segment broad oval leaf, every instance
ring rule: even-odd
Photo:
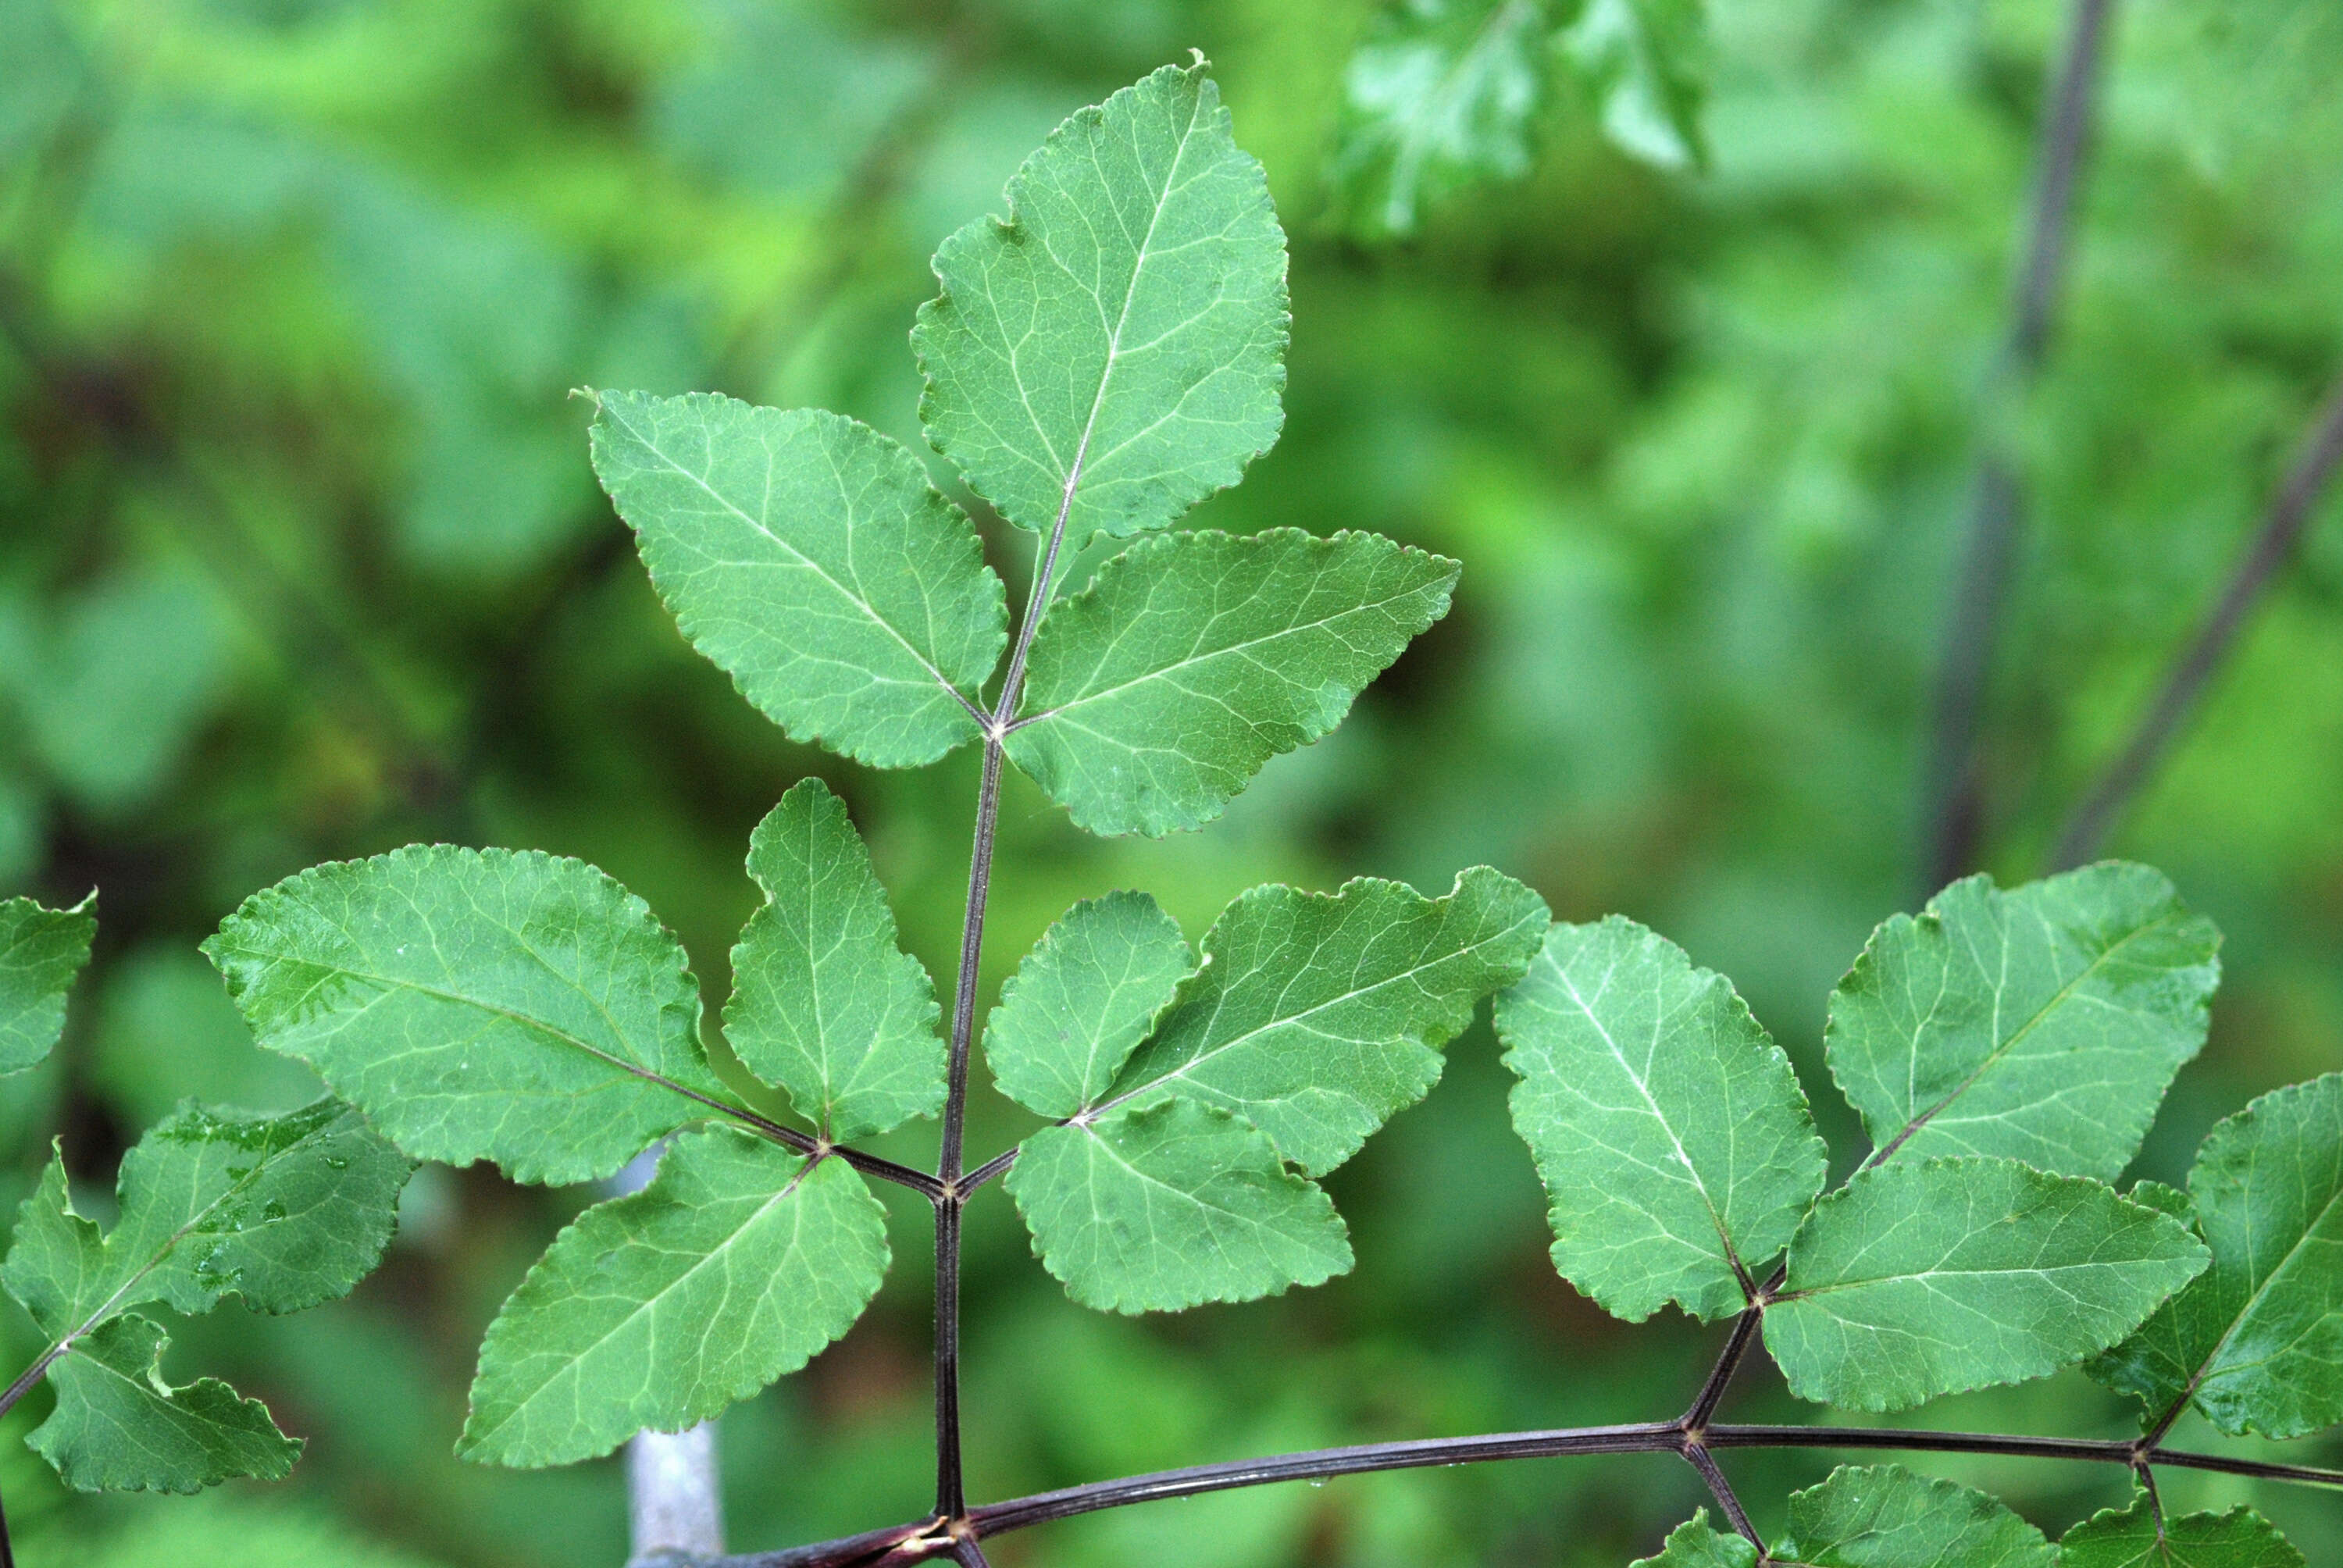
[[[1693,1518],[1670,1533],[1660,1554],[1637,1561],[1629,1568],[1754,1568],[1759,1555],[1755,1545],[1740,1534],[1717,1531],[1708,1523],[1706,1509],[1699,1509]]]
[[[2182,1224],[2087,1179],[2056,1177],[2008,1160],[1945,1159],[1874,1168],[1818,1203],[1790,1245],[1785,1287],[1765,1313],[1765,1341],[1794,1393],[1809,1400],[1873,1412],[1906,1408],[1943,1394],[2046,1375],[2120,1341],[2207,1264],[2207,1250]]]
[[[1102,567],[1089,587],[1052,608],[1033,641],[1021,717],[1009,729],[1008,754],[1089,832],[1161,835],[1215,819],[1271,757],[1318,739],[1341,723],[1358,692],[1393,661],[1412,638],[1446,613],[1459,565],[1369,533],[1340,532],[1328,539],[1284,528],[1247,538],[1206,530],[1141,541]]]
[[[1004,984],[983,1032],[986,1060],[1001,1091],[1045,1117],[1070,1118],[1101,1097],[1193,967],[1194,958],[1176,921],[1144,892],[1119,891],[1076,904],[1048,930]]]
[[[2217,930],[2182,904],[2166,877],[2145,866],[2107,862],[2002,892],[1982,875],[1950,885],[1916,918],[1897,915],[1881,926],[1832,997],[1825,1039],[1830,1070],[1885,1158],[1975,1154],[2014,1158],[2052,1171],[2112,1180],[2132,1158],[2176,1070],[2202,1047],[2217,977]]]
[[[2242,1504],[2219,1514],[2207,1512],[2158,1519],[2147,1496],[2142,1493],[2127,1511],[2107,1510],[2072,1527],[2059,1543],[2058,1568],[2306,1568],[2305,1558],[2266,1519]]]
[[[44,1060],[57,1042],[65,1022],[66,993],[87,961],[96,930],[93,897],[71,910],[51,910],[25,897],[0,901],[0,1075],[24,1070]]]
[[[1362,877],[1330,896],[1272,884],[1250,890],[1228,905],[1204,939],[1202,966],[1181,986],[1177,1000],[1117,1079],[1109,1104],[1168,1090],[1222,1106],[1260,1127],[1282,1158],[1315,1176],[1342,1164],[1391,1115],[1426,1093],[1442,1070],[1438,1048],[1466,1026],[1479,1000],[1521,978],[1550,922],[1544,903],[1533,890],[1485,866],[1462,872],[1450,894],[1429,900],[1402,883]]]
[[[1947,1481],[1925,1479],[1899,1466],[1839,1467],[1821,1485],[1790,1495],[1787,1533],[1771,1555],[1775,1563],[1809,1568],[2051,1568],[2055,1553],[2040,1532],[1986,1493]]]
[[[1322,1282],[1353,1266],[1346,1229],[1323,1191],[1288,1170],[1262,1131],[1220,1108],[1172,1096],[1121,1107],[1093,1120],[1042,1131],[1027,1140],[1006,1181],[1032,1234],[1035,1252],[1077,1302],[1114,1312],[1176,1311],[1208,1302],[1242,1302]]]
[[[730,1099],[706,1064],[698,1038],[700,1002],[681,947],[639,899],[586,863],[537,853],[415,845],[382,857],[317,866],[249,898],[204,945],[261,1045],[304,1060],[410,1155],[458,1164],[490,1158],[516,1181],[567,1183],[609,1176],[654,1140]]]
[[[790,789],[754,830],[747,867],[767,900],[747,924],[730,956],[735,987],[723,1012],[726,1038],[744,1066],[762,1081],[785,1089],[799,1112],[837,1142],[879,1132],[939,1110],[945,1095],[945,1049],[934,1028],[940,1011],[930,978],[919,960],[899,950],[896,920],[845,807],[819,779],[808,778]]]
[[[2216,1126],[2201,1147],[2189,1180],[2191,1212],[2212,1253],[2207,1271],[2127,1341],[2088,1368],[2097,1381],[2143,1398],[2150,1428],[2187,1400],[2224,1432],[2291,1439],[2343,1422],[2343,1073],[2272,1092]]]
[[[472,1461],[539,1467],[601,1455],[642,1429],[682,1430],[797,1369],[853,1325],[879,1287],[889,1261],[883,1209],[843,1159],[808,1159],[734,1127],[713,1127],[677,1138],[647,1189],[590,1208],[563,1231],[515,1292],[485,1337],[459,1453]]]
[[[1010,521],[1047,535],[1061,525],[1070,549],[1101,531],[1120,537],[1171,523],[1205,496],[1232,484],[1280,433],[1288,322],[1285,248],[1260,163],[1238,148],[1202,57],[1192,68],[1166,67],[1064,122],[1008,183],[1009,219],[980,218],[945,239],[933,262],[942,293],[920,309],[911,338],[927,382],[920,410],[930,439]]]
[[[816,409],[771,410],[709,393],[670,397],[616,391],[598,394],[591,445],[596,472],[631,529],[659,594],[691,644],[732,677],[746,698],[796,739],[820,744],[877,768],[929,763],[980,732],[971,699],[1006,645],[1006,596],[967,517],[934,490],[920,461],[893,439],[843,417]]]
[[[303,1445],[281,1433],[260,1401],[242,1398],[226,1383],[207,1377],[176,1389],[162,1382],[160,1365],[166,1337],[156,1323],[134,1315],[111,1320],[75,1343],[49,1367],[46,1376],[57,1397],[54,1412],[26,1440],[74,1490],[188,1493],[238,1476],[278,1481],[290,1473]]]
[[[1563,1275],[1615,1315],[1639,1322],[1670,1300],[1704,1320],[1737,1312],[1796,1230],[1826,1179],[1826,1155],[1789,1060],[1721,975],[1694,967],[1683,950],[1634,922],[1614,916],[1596,925],[1555,925],[1523,980],[1498,999],[1494,1014],[1507,1064],[1521,1079],[1508,1098],[1514,1126],[1532,1149],[1551,1201],[1554,1262]]]

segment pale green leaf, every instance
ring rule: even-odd
[[[930,440],[1011,522],[1048,534],[1061,521],[1068,548],[1101,531],[1120,537],[1171,523],[1203,498],[1232,484],[1280,432],[1288,321],[1285,248],[1260,163],[1239,148],[1202,61],[1189,68],[1166,67],[1064,122],[1009,182],[1007,219],[980,218],[947,238],[934,258],[941,293],[920,309],[912,337],[927,383],[920,415]]]
[[[681,1430],[796,1370],[852,1325],[879,1287],[889,1260],[882,1209],[843,1159],[814,1161],[737,1129],[720,1126],[680,1136],[663,1155],[656,1179],[642,1191],[595,1206],[565,1229],[513,1294],[486,1336],[459,1452],[473,1461],[538,1467],[601,1455],[641,1429]]]
[[[1705,25],[1702,0],[1591,0],[1562,35],[1563,45],[1598,103],[1604,132],[1622,148],[1661,167],[1680,168],[1706,163],[1706,151],[1699,120],[1707,77]]]
[[[62,1033],[67,992],[88,959],[96,927],[93,898],[70,910],[51,910],[25,897],[0,901],[0,1074],[30,1069],[46,1057]]]
[[[1263,1133],[1223,1110],[1176,1096],[1123,1106],[1084,1122],[1045,1130],[1027,1140],[1007,1181],[1046,1268],[1084,1305],[1117,1312],[1176,1311],[1211,1301],[1244,1301],[1322,1282],[1353,1266],[1346,1229],[1322,1189],[1286,1168]]]
[[[1458,564],[1367,533],[1342,532],[1323,539],[1282,528],[1249,538],[1206,530],[1140,542],[1103,567],[1087,588],[1054,608],[1034,639],[1022,713],[1008,732],[1008,755],[1090,832],[1159,835],[1212,820],[1272,756],[1316,740],[1339,724],[1360,689],[1391,663],[1413,638],[1446,612]]]
[[[1402,883],[1362,877],[1331,896],[1275,885],[1252,889],[1229,904],[1203,940],[1203,960],[1154,1032],[1127,1063],[1111,1092],[1112,1104],[1165,1089],[1227,1108],[1265,1131],[1282,1157],[1315,1176],[1340,1165],[1393,1113],[1423,1097],[1440,1075],[1439,1047],[1465,1027],[1479,1000],[1521,978],[1550,923],[1544,903],[1532,890],[1486,867],[1463,871],[1449,895],[1428,900]]]
[[[1630,1568],[1755,1568],[1758,1556],[1757,1548],[1738,1533],[1720,1533],[1709,1524],[1705,1509],[1700,1509],[1692,1519],[1670,1533],[1657,1556],[1637,1560]]]
[[[1949,886],[1917,918],[1896,916],[1881,926],[1832,997],[1825,1042],[1831,1070],[1881,1151],[1910,1159],[1970,1154],[2016,1158],[2048,1171],[2112,1180],[2132,1158],[2176,1070],[2202,1047],[2217,971],[2216,928],[2181,904],[2167,878],[2147,867],[2107,862],[2002,892],[1982,875]]]
[[[2135,1335],[2089,1366],[2094,1378],[2144,1400],[2149,1426],[2189,1399],[2223,1432],[2296,1438],[2343,1422],[2343,1075],[2330,1075],[2265,1096],[2215,1127],[2201,1147],[2189,1183],[2193,1216],[2211,1251],[2211,1266]]]
[[[2052,1176],[2008,1160],[1942,1159],[1875,1168],[1819,1201],[1790,1246],[1785,1286],[1765,1315],[1765,1341],[1794,1392],[1803,1398],[1870,1412],[1902,1409],[1942,1394],[2046,1375],[2119,1341],[2207,1264],[2206,1248],[2180,1223],[2088,1179]]]
[[[1391,234],[1414,230],[1426,205],[1458,189],[1484,180],[1518,178],[1530,166],[1533,125],[1548,97],[1552,67],[1546,6],[1538,0],[1418,0],[1388,8],[1380,32],[1353,55],[1346,69],[1342,131],[1331,174],[1363,222]]]
[[[61,1159],[54,1159],[25,1203],[0,1280],[54,1341],[75,1339],[130,1307],[158,1300],[182,1312],[201,1313],[232,1292],[256,1310],[287,1313],[343,1295],[377,1263],[393,1229],[397,1201],[412,1166],[353,1110],[329,1098],[279,1118],[235,1117],[187,1105],[152,1130],[122,1160],[118,1181],[119,1219],[106,1234],[73,1211]]]
[[[767,899],[745,927],[731,956],[735,987],[723,1014],[726,1036],[743,1065],[763,1081],[785,1089],[800,1113],[838,1142],[880,1131],[939,1110],[945,1094],[945,1049],[934,1028],[940,1011],[930,978],[918,960],[899,950],[896,920],[846,808],[819,779],[808,778],[788,790],[753,833],[747,867]]]
[[[934,490],[920,463],[897,442],[855,421],[820,410],[761,408],[710,393],[671,397],[617,391],[599,394],[591,438],[594,467],[637,539],[659,593],[693,646],[732,676],[746,698],[798,740],[819,743],[877,768],[929,763],[980,732],[970,701],[1006,644],[1006,597],[969,518]]]
[[[589,865],[538,853],[414,845],[379,858],[317,866],[249,898],[205,945],[261,1045],[306,1061],[410,1155],[458,1164],[490,1158],[516,1181],[562,1183],[608,1177],[652,1141],[729,1098],[705,1063],[698,1036],[700,1002],[681,947],[639,900]]]
[[[154,1322],[136,1315],[114,1319],[76,1342],[48,1368],[47,1378],[56,1395],[55,1408],[26,1441],[75,1490],[190,1493],[236,1476],[277,1481],[289,1473],[302,1445],[280,1432],[261,1402],[240,1398],[229,1385],[208,1377],[176,1390],[163,1382],[159,1369],[166,1336]]]
[[[2058,1568],[2306,1568],[2305,1558],[2268,1521],[2242,1504],[2221,1513],[2199,1513],[2157,1520],[2144,1493],[2125,1511],[2107,1510],[2074,1526],[2059,1543]]]
[[[1144,892],[1119,891],[1077,904],[1053,924],[1005,982],[983,1032],[987,1061],[1001,1091],[1045,1117],[1069,1118],[1105,1095],[1123,1064],[1174,996],[1178,984],[1193,969],[1194,958],[1177,923]]]
[[[1821,1485],[1790,1495],[1787,1533],[1771,1557],[1785,1568],[2052,1568],[2053,1548],[2039,1532],[1991,1496],[1952,1482],[1922,1478],[1898,1466],[1840,1467]]]
[[[1531,1148],[1551,1200],[1554,1262],[1563,1275],[1614,1314],[1639,1322],[1670,1300],[1704,1320],[1738,1312],[1790,1239],[1825,1181],[1827,1158],[1789,1060],[1721,975],[1694,967],[1682,950],[1635,923],[1615,917],[1595,925],[1555,925],[1523,981],[1499,998],[1494,1014],[1507,1064],[1521,1079],[1509,1098],[1514,1126]]]

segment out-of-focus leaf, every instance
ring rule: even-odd
[[[188,1493],[236,1477],[279,1480],[290,1473],[303,1445],[281,1433],[260,1401],[244,1399],[225,1382],[207,1377],[176,1389],[164,1382],[159,1370],[166,1336],[153,1322],[135,1315],[113,1319],[75,1343],[46,1372],[57,1397],[54,1412],[27,1442],[54,1465],[67,1485],[81,1491],[149,1491]]]
[[[1344,532],[1322,540],[1297,529],[1277,529],[1248,539],[1207,530],[1142,541],[1105,565],[1087,589],[1054,608],[1034,639],[1021,715],[1009,731],[1008,753],[1090,832],[1158,835],[1211,821],[1273,755],[1318,739],[1340,723],[1358,692],[1446,610],[1459,565],[1371,534]]]
[[[1265,1131],[1280,1156],[1315,1176],[1343,1163],[1393,1113],[1421,1098],[1440,1076],[1440,1047],[1464,1027],[1480,1000],[1522,977],[1550,920],[1544,901],[1524,885],[1483,866],[1463,871],[1448,895],[1427,900],[1404,884],[1362,877],[1331,896],[1275,885],[1252,889],[1229,905],[1202,940],[1203,962],[1115,1081],[1108,1104],[1172,1091],[1230,1110]]]
[[[817,741],[876,768],[929,763],[980,732],[970,700],[1006,646],[1006,595],[965,515],[932,489],[920,463],[898,443],[850,419],[818,410],[775,411],[703,393],[663,399],[636,393],[602,393],[593,431],[594,467],[637,538],[659,593],[694,646],[733,677],[748,699],[799,741]]]
[[[2264,1096],[2207,1134],[2190,1176],[2191,1213],[2213,1256],[2207,1270],[2128,1340],[2089,1366],[2094,1378],[2144,1400],[2144,1421],[2153,1427],[2182,1402],[2192,1401],[2217,1427],[2235,1435],[2252,1431],[2280,1438],[2298,1437],[2343,1422],[2343,1075],[2330,1075]]]
[[[1652,163],[1673,169],[1706,163],[1707,154],[1700,121],[1707,75],[1704,0],[1587,0],[1583,12],[1562,34],[1562,45],[1586,81],[1599,106],[1604,132],[1622,148]]]
[[[640,1429],[681,1430],[795,1370],[852,1325],[879,1287],[889,1261],[882,1209],[844,1160],[807,1158],[738,1129],[714,1128],[681,1136],[666,1152],[649,1187],[590,1209],[563,1232],[518,1287],[487,1334],[459,1452],[470,1460],[539,1467],[601,1455]]]
[[[535,853],[415,846],[371,859],[320,865],[249,898],[204,945],[261,1045],[306,1061],[411,1155],[460,1164],[490,1158],[516,1181],[562,1183],[608,1177],[659,1137],[731,1100],[706,1063],[698,1037],[700,1000],[681,948],[639,898],[584,862]]]
[[[2054,1551],[2043,1534],[1997,1501],[1976,1490],[1946,1481],[1924,1479],[1898,1466],[1839,1467],[1822,1485],[1791,1494],[1786,1534],[1772,1553],[1775,1562],[1809,1568],[2052,1568]]]
[[[2207,1265],[2207,1250],[2182,1224],[2087,1179],[2054,1177],[2010,1160],[1941,1159],[1874,1168],[1818,1203],[1790,1245],[1785,1288],[1765,1314],[1765,1340],[1794,1393],[1812,1401],[1873,1412],[1906,1408],[1938,1395],[2044,1376],[2119,1341]]]
[[[1001,988],[1000,1000],[985,1024],[986,1060],[1002,1091],[1044,1116],[1069,1118],[1106,1094],[1124,1062],[1154,1024],[1194,965],[1194,958],[1177,923],[1144,892],[1120,891],[1077,904],[1050,928]]]
[[[1176,1311],[1211,1301],[1244,1301],[1317,1283],[1350,1269],[1353,1260],[1343,1222],[1318,1185],[1287,1171],[1276,1149],[1260,1131],[1224,1110],[1182,1097],[1155,1097],[1027,1139],[1007,1184],[1033,1233],[1035,1251],[1077,1302],[1109,1312]]]
[[[23,897],[0,901],[0,1074],[27,1070],[45,1059],[63,1031],[67,993],[88,959],[96,927],[93,898],[72,909],[54,911]]]
[[[1919,917],[1896,916],[1882,925],[1832,997],[1825,1039],[1830,1069],[1881,1151],[1909,1161],[1945,1155],[2007,1156],[2054,1171],[2112,1180],[2133,1157],[2174,1073],[2202,1047],[2217,973],[2218,934],[2209,920],[2187,910],[2165,876],[2147,867],[2107,862],[2001,892],[1984,875],[1966,879],[1939,892]]]
[[[940,1010],[930,978],[917,959],[899,950],[895,919],[843,803],[817,778],[793,786],[754,830],[748,864],[767,901],[750,919],[731,955],[735,988],[724,1013],[726,1039],[751,1073],[787,1091],[798,1110],[832,1141],[846,1141],[937,1111],[944,1101],[945,1049],[934,1028]]]
[[[0,75],[0,168],[10,166],[48,136],[70,106],[86,69],[79,47],[52,0],[5,0],[0,5],[0,58],[8,61],[8,69]]]
[[[1721,975],[1694,967],[1680,947],[1616,916],[1597,925],[1555,925],[1523,980],[1498,999],[1495,1022],[1518,1082],[1509,1099],[1514,1126],[1534,1151],[1551,1201],[1554,1261],[1562,1274],[1614,1314],[1639,1322],[1670,1300],[1704,1320],[1739,1312],[1793,1235],[1826,1179],[1826,1155],[1789,1060]]]
[[[2059,1542],[2058,1568],[2306,1568],[2304,1557],[2267,1520],[2242,1504],[2223,1513],[2201,1513],[2159,1518],[2144,1493],[2125,1511],[2107,1510],[2074,1526]]]
[[[927,384],[920,414],[930,440],[1009,520],[1048,536],[1062,519],[1068,549],[1101,532],[1120,537],[1171,523],[1203,498],[1232,484],[1280,432],[1287,333],[1286,252],[1261,164],[1236,146],[1226,111],[1202,60],[1188,69],[1166,67],[1066,121],[1018,172],[1008,186],[1009,219],[980,218],[946,239],[934,262],[943,292],[921,308],[912,338]]]

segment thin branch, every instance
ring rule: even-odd
[[[1764,1543],[1725,1475],[1705,1445],[1696,1441],[1684,1444],[1683,1456],[1701,1473],[1719,1506],[1735,1531],[1758,1547],[1761,1557],[1765,1554]]]
[[[2167,752],[2205,688],[2233,648],[2245,623],[2275,578],[2293,556],[2320,498],[2343,457],[2343,383],[2337,385],[2315,418],[2301,451],[2248,550],[2238,561],[2209,615],[2171,670],[2127,741],[2062,832],[2055,856],[2056,869],[2068,869],[2094,858],[2107,837]]]
[[[1754,1302],[1739,1316],[1726,1344],[1696,1397],[1678,1424],[1686,1433],[1696,1438],[1706,1428],[1732,1379],[1755,1340],[1762,1321],[1764,1307]],[[1765,1289],[1766,1295],[1778,1287],[1783,1277],[1779,1272]]]
[[[967,1176],[960,1185],[960,1191],[964,1198],[1007,1171],[1017,1161],[1021,1146],[1013,1148],[996,1157]]]
[[[1927,892],[1946,884],[1968,868],[1980,833],[1982,801],[1977,752],[1984,709],[2019,528],[2023,495],[2014,459],[2006,448],[2007,409],[2035,379],[2050,337],[2069,257],[2075,195],[2090,139],[2096,94],[2113,0],[2077,0],[2051,105],[2042,125],[2039,174],[2029,212],[2027,248],[2018,274],[2010,333],[1985,395],[1985,427],[1961,578],[1935,692],[1935,732],[1924,787]]]
[[[965,1520],[971,1533],[983,1538],[1101,1510],[1252,1486],[1393,1470],[1564,1455],[1638,1452],[1686,1452],[1686,1449],[1808,1448],[1998,1454],[2137,1467],[2141,1462],[2211,1471],[2258,1479],[2343,1488],[2343,1470],[2282,1464],[2158,1448],[2143,1452],[2137,1442],[1890,1428],[1727,1425],[1710,1426],[1700,1444],[1691,1444],[1674,1423],[1644,1423],[1364,1444],[1172,1470],[1073,1487],[980,1507],[969,1512]],[[933,1517],[848,1538],[769,1553],[723,1558],[709,1568],[856,1568],[917,1562],[952,1554],[954,1535]]]

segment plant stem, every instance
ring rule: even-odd
[[[1644,1423],[1364,1444],[1178,1469],[1072,1487],[971,1509],[965,1519],[980,1539],[1090,1513],[1149,1502],[1297,1480],[1513,1459],[1631,1452],[1686,1452],[1689,1448],[1821,1448],[1996,1454],[2116,1464],[2135,1470],[2143,1463],[2197,1469],[2268,1480],[2343,1488],[2343,1472],[2152,1448],[2130,1442],[1882,1428],[1746,1425],[1714,1425],[1694,1444],[1677,1423]],[[720,1559],[709,1568],[845,1568],[906,1563],[953,1553],[953,1538],[931,1519],[783,1551]]]
[[[1759,1548],[1761,1558],[1765,1553],[1764,1543],[1726,1478],[1704,1442],[1687,1441],[1683,1449],[1684,1456],[1701,1474],[1708,1485],[1713,1496],[1735,1531]]]
[[[2237,563],[2209,615],[2172,669],[2122,749],[2066,826],[2054,856],[2055,869],[2065,869],[2090,859],[2166,754],[2204,689],[2231,650],[2246,621],[2279,570],[2291,558],[2326,487],[2343,457],[2343,383],[2331,391],[2314,420],[2303,447],[2250,548]]]
[[[1696,1397],[1679,1423],[1686,1432],[1700,1434],[1707,1426],[1735,1372],[1754,1342],[1762,1322],[1764,1306],[1753,1303],[1741,1313],[1724,1350]],[[1777,1273],[1767,1292],[1779,1286],[1782,1276]]]
[[[2030,210],[2026,256],[2019,272],[2010,332],[1984,396],[1984,429],[1964,562],[1935,692],[1935,733],[1924,784],[1927,893],[1961,876],[1974,857],[1983,816],[1978,749],[1984,707],[2018,536],[2022,503],[2021,484],[2006,436],[2010,407],[2034,381],[2048,343],[2068,259],[2075,194],[2088,141],[2112,0],[2077,0],[2051,106],[2042,124],[2039,173]]]

